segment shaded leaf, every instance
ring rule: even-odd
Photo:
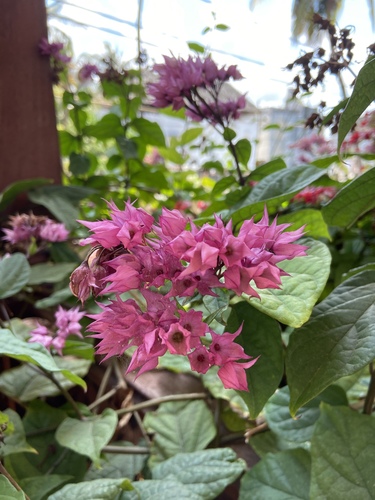
[[[161,404],[156,412],[147,413],[145,417],[144,424],[147,430],[154,433],[153,446],[154,452],[158,461],[164,460],[181,452],[191,452],[204,449],[212,440],[216,434],[216,430],[212,413],[208,408],[205,402],[198,400],[197,401],[179,402],[170,402]]]
[[[282,215],[278,217],[278,223],[292,223],[290,230],[294,230],[306,224],[305,232],[306,236],[313,238],[325,238],[329,240],[332,239],[330,234],[326,223],[320,210],[312,209],[303,209],[296,212],[290,213],[286,215]]]
[[[36,178],[34,179],[30,179],[18,181],[8,185],[0,194],[0,210],[4,210],[17,196],[18,194],[29,191],[29,190],[34,188],[52,183],[52,180],[44,178]]]
[[[252,306],[284,324],[294,327],[299,327],[308,320],[315,304],[323,291],[330,272],[331,255],[327,246],[320,242],[315,240],[302,240],[300,241],[308,246],[307,257],[297,257],[289,261],[284,261],[280,263],[280,267],[290,275],[281,278],[282,282],[281,289],[266,289],[262,290],[252,285],[255,290],[260,294],[261,299],[251,298],[249,299]]]
[[[310,497],[319,500],[330,498],[340,498],[340,500],[351,500],[355,498],[367,500],[375,498],[375,489],[373,465],[375,453],[375,420],[371,416],[360,414],[346,407],[331,407],[323,403],[321,410],[321,416],[317,422],[311,445],[311,453],[312,461]]]
[[[18,491],[10,482],[4,475],[0,474],[0,500],[25,500],[25,495],[22,491]]]
[[[15,253],[7,257],[0,259],[0,299],[11,297],[17,293],[27,284],[30,273],[30,267],[26,257],[21,253]]]
[[[118,421],[116,412],[108,407],[102,414],[90,417],[86,417],[83,421],[68,417],[61,423],[56,432],[56,439],[60,445],[64,446],[76,452],[89,457],[96,465],[100,466],[100,454],[101,450],[111,439],[115,431]]]
[[[151,473],[154,480],[175,480],[183,484],[189,488],[193,494],[197,495],[206,500],[215,499],[226,487],[237,479],[242,473],[246,467],[244,462],[238,459],[236,454],[231,448],[222,448],[199,451],[190,453],[180,453],[156,466]]]
[[[354,373],[372,361],[375,357],[375,325],[373,320],[375,313],[375,271],[366,271],[350,278],[336,288],[329,296],[316,306],[310,320],[299,330],[294,331],[291,336],[287,350],[286,367],[291,394],[291,412],[294,416],[297,410],[321,392],[328,386],[340,378]]]
[[[30,276],[27,283],[30,285],[35,285],[43,283],[59,283],[71,273],[76,266],[76,263],[66,262],[59,263],[46,263],[36,264],[30,267]]]
[[[297,448],[298,449],[289,450],[267,455],[249,471],[245,473],[241,481],[239,500],[263,500],[267,499],[278,500],[287,500],[297,499],[309,500],[310,470],[311,464],[310,455],[305,449]]]
[[[323,217],[327,224],[333,226],[350,227],[359,218],[367,212],[371,210],[375,207],[375,199],[374,195],[375,189],[375,168],[371,168],[361,175],[353,180],[339,191],[334,198],[327,203],[322,209]]]
[[[125,479],[110,479],[102,478],[97,480],[86,481],[75,484],[69,484],[65,486],[59,491],[48,497],[48,500],[63,500],[82,499],[99,500],[115,500],[119,498],[118,495],[123,491],[132,487],[129,481]]]
[[[112,138],[115,138],[124,134],[124,130],[121,124],[121,120],[119,116],[113,113],[108,113],[101,118],[96,124],[87,126],[83,128],[83,134],[93,137],[100,140],[104,140]]]
[[[165,147],[165,140],[163,132],[159,124],[155,122],[152,122],[144,118],[137,118],[131,121],[131,126],[135,128],[138,132],[145,143],[156,146]]]
[[[363,66],[356,77],[355,83],[352,94],[340,118],[338,130],[338,141],[337,150],[339,155],[341,146],[345,138],[360,116],[375,99],[375,87],[374,83],[375,79],[375,59],[372,59]]]
[[[251,307],[251,305],[245,302],[240,302],[232,306],[231,313],[228,319],[227,327],[228,331],[235,332],[243,322],[242,332],[236,341],[243,346],[246,353],[254,358],[260,356],[258,360],[250,369],[246,370],[246,374],[249,390],[249,392],[240,391],[239,393],[248,406],[251,419],[255,419],[259,414],[270,397],[278,387],[282,377],[284,369],[283,351],[280,328],[278,324],[275,320]]]

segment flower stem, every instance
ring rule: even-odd
[[[30,498],[26,495],[18,484],[15,480],[8,472],[0,460],[0,474],[4,475],[15,488],[16,490],[24,493],[25,497],[26,500],[30,500]]]
[[[203,393],[189,393],[185,394],[181,394],[165,396],[158,398],[153,399],[131,406],[117,410],[116,413],[119,415],[136,411],[158,405],[165,402],[177,401],[192,400],[203,399],[207,399],[207,394]]]
[[[369,385],[365,400],[363,411],[364,414],[370,415],[372,414],[375,397],[375,372],[374,368],[373,363],[370,363],[369,367],[371,376]]]

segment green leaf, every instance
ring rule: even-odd
[[[291,392],[291,412],[294,416],[297,410],[317,395],[328,386],[340,378],[355,373],[375,358],[375,324],[373,320],[375,312],[375,271],[368,271],[353,276],[337,287],[329,296],[316,306],[309,321],[299,330],[292,333],[287,350],[286,367],[288,380]]]
[[[191,50],[197,53],[201,53],[202,55],[205,51],[205,49],[202,45],[195,42],[188,42],[188,46],[190,49]]]
[[[106,408],[101,415],[96,415],[92,417],[86,417],[83,421],[75,419],[69,417],[64,420],[58,428],[56,432],[56,439],[59,444],[88,457],[98,466],[100,465],[100,454],[101,450],[111,439],[115,431],[118,421],[116,412],[110,408]]]
[[[270,399],[265,407],[265,417],[269,427],[275,434],[283,440],[299,444],[299,445],[311,439],[315,426],[315,424],[320,414],[319,406],[322,400],[333,405],[347,405],[348,403],[344,389],[337,386],[330,386],[318,396],[312,400],[305,406],[298,411],[296,417],[292,418],[289,410],[290,398],[288,385],[276,392]]]
[[[7,257],[3,257],[0,261],[0,299],[11,297],[17,293],[28,283],[30,272],[30,266],[24,254],[20,253],[15,253]]]
[[[84,341],[78,340],[72,340],[68,339],[70,340],[66,340],[65,345],[63,351],[64,356],[74,356],[80,358],[86,359],[92,362],[94,361],[94,357],[95,351],[93,346],[89,343]]]
[[[311,465],[310,454],[304,449],[299,448],[295,449],[267,455],[249,471],[245,473],[241,481],[239,500],[263,500],[267,499],[278,500],[309,500],[310,470]]]
[[[220,23],[216,25],[215,24],[215,29],[221,31],[226,31],[230,29],[230,27],[224,24]]]
[[[30,285],[37,285],[43,283],[57,283],[61,282],[73,271],[77,263],[63,262],[61,263],[46,263],[36,264],[30,267],[30,276],[27,283]]]
[[[154,431],[153,448],[156,455],[155,459],[161,461],[171,457],[179,453],[198,451],[204,449],[212,440],[216,434],[216,429],[212,413],[208,408],[205,402],[198,400],[197,401],[179,402],[169,402],[161,404],[157,411],[146,414],[144,424],[149,433]]]
[[[90,168],[90,158],[87,156],[82,154],[78,154],[74,152],[70,154],[70,158],[69,169],[71,173],[75,176],[79,176],[87,174]]]
[[[156,146],[165,147],[165,140],[163,132],[159,124],[155,122],[152,122],[144,118],[137,118],[131,121],[131,126],[137,130],[141,137],[143,141],[147,144]]]
[[[30,200],[45,207],[59,220],[65,224],[68,229],[74,229],[77,225],[76,220],[79,215],[78,209],[79,201],[84,198],[96,193],[96,191],[87,187],[69,186],[60,186],[54,185],[36,189],[29,192],[28,195]]]
[[[105,140],[119,136],[124,136],[124,129],[121,124],[121,120],[119,116],[113,113],[108,113],[101,118],[96,124],[87,126],[83,128],[83,134],[89,136],[94,137],[100,140]]]
[[[45,500],[49,498],[51,494],[63,487],[66,483],[71,482],[74,477],[67,475],[50,474],[46,476],[42,476],[28,477],[23,479],[18,482],[30,499],[35,500]]]
[[[278,435],[271,431],[266,431],[251,436],[249,440],[249,444],[260,458],[264,458],[267,453],[277,453],[277,452],[296,448],[302,446],[300,445],[297,446],[295,442],[291,442],[281,439]]]
[[[251,154],[251,145],[249,140],[247,139],[240,139],[234,146],[238,161],[243,165],[246,167],[249,161]]]
[[[300,241],[309,247],[307,251],[308,257],[297,257],[289,261],[283,261],[279,266],[290,275],[281,278],[282,282],[281,289],[266,289],[262,290],[254,286],[254,288],[259,294],[262,299],[250,298],[249,300],[252,306],[284,324],[297,328],[304,324],[309,318],[315,304],[323,291],[330,271],[331,256],[328,247],[319,241],[306,239]]]
[[[232,185],[238,183],[233,175],[229,175],[222,178],[216,183],[212,191],[212,196],[217,196],[219,195],[232,186]]]
[[[311,165],[303,165],[301,166],[279,170],[265,177],[259,181],[245,198],[241,200],[232,207],[230,212],[234,225],[246,219],[250,218],[254,213],[262,211],[265,204],[269,206],[277,208],[282,202],[291,198],[297,193],[321,177],[325,175],[326,169],[321,169]]]
[[[276,158],[258,167],[250,173],[248,179],[257,182],[261,180],[271,174],[287,167],[286,164],[282,158]]]
[[[14,183],[8,185],[0,194],[0,210],[4,210],[17,196],[18,194],[29,191],[31,189],[44,185],[51,184],[52,180],[43,178],[36,178],[34,179],[18,181]]]
[[[14,428],[14,430],[11,435],[6,435],[4,439],[4,443],[0,447],[0,457],[4,457],[11,454],[16,454],[24,452],[31,453],[38,453],[26,440],[25,432],[23,426],[20,416],[16,412],[11,409],[6,409],[4,413],[10,418],[10,421]]]
[[[333,199],[322,208],[323,216],[327,224],[334,226],[350,227],[360,217],[375,207],[375,199],[374,195],[375,189],[375,168],[371,168],[360,176],[356,178],[340,190]]]
[[[121,494],[121,500],[160,500],[158,499],[167,500],[205,500],[200,496],[193,493],[190,488],[175,480],[166,480],[144,480],[133,483],[134,491],[127,491]]]
[[[67,287],[52,293],[50,296],[43,299],[37,300],[34,304],[36,308],[41,309],[47,308],[52,306],[59,305],[66,301],[67,299],[72,298],[72,293],[69,287]]]
[[[58,133],[59,138],[60,152],[62,156],[69,156],[71,153],[79,151],[80,143],[79,138],[64,130],[59,130]]]
[[[228,331],[235,332],[243,322],[242,332],[236,341],[243,346],[246,353],[254,358],[260,356],[258,360],[251,368],[246,371],[249,392],[239,392],[247,404],[250,412],[250,418],[255,419],[259,414],[270,397],[278,387],[283,375],[284,368],[283,351],[280,328],[277,322],[271,318],[253,308],[247,303],[242,301],[232,306],[231,314],[228,319],[227,327]]]
[[[358,118],[375,99],[375,59],[372,59],[363,66],[356,77],[355,83],[352,94],[340,118],[338,130],[338,141],[337,152],[340,153],[341,146],[347,134],[355,124]]]
[[[201,127],[194,127],[196,128],[191,128],[183,132],[179,141],[181,145],[185,145],[193,141],[202,134],[202,133],[204,129]]]
[[[159,148],[159,152],[161,156],[165,159],[170,161],[178,165],[183,165],[185,161],[185,158],[179,152],[172,148]]]
[[[48,500],[70,500],[74,499],[107,500],[117,500],[121,492],[131,487],[129,482],[125,479],[110,479],[102,478],[97,480],[86,481],[75,484],[69,484],[63,487],[62,489],[48,497]]]
[[[278,217],[278,223],[290,223],[294,225],[289,230],[294,230],[304,225],[306,226],[305,231],[306,235],[312,238],[326,238],[330,241],[332,239],[330,234],[326,223],[323,218],[321,210],[309,209],[303,209],[296,212],[293,212],[286,215],[282,215]]]
[[[5,476],[1,474],[0,477],[0,500],[25,500],[25,495],[22,491],[18,491],[10,482]]]
[[[88,462],[87,458],[63,447],[59,445],[55,438],[55,432],[57,428],[67,416],[67,412],[61,409],[51,407],[46,403],[40,400],[35,400],[27,405],[27,410],[23,420],[25,430],[29,443],[38,451],[38,455],[32,454],[23,457],[23,464],[20,455],[17,455],[17,460],[11,464],[15,474],[20,480],[41,475],[48,477],[51,470],[60,477],[70,477],[76,482],[83,480],[84,475],[87,470]]]
[[[119,447],[119,453],[103,454],[100,463],[100,468],[96,467],[92,464],[85,476],[85,480],[90,480],[102,478],[107,478],[118,479],[126,477],[126,478],[133,479],[143,468],[148,457],[148,454],[127,454],[121,453],[121,449],[131,446],[134,446],[133,443],[127,442],[116,442],[111,444]]]
[[[342,500],[350,500],[354,499],[369,500],[375,498],[375,487],[373,470],[375,447],[375,420],[370,416],[360,414],[346,407],[333,407],[323,404],[321,410],[321,415],[317,423],[311,444],[311,454],[312,462],[310,498],[321,500],[331,498],[338,498]]]
[[[236,454],[231,448],[222,448],[199,451],[190,453],[180,453],[156,466],[151,473],[154,480],[174,480],[180,482],[190,489],[193,494],[197,495],[206,500],[216,499],[225,488],[236,480],[243,472],[245,468],[245,463],[238,459]]]
[[[38,397],[54,396],[60,394],[60,390],[56,386],[56,385],[43,374],[35,370],[32,366],[26,365],[22,365],[8,370],[0,374],[0,391],[10,397],[23,402],[30,401]],[[63,358],[54,358],[58,369],[65,372],[62,373],[56,372],[55,377],[61,386],[68,389],[76,385],[80,385],[86,389],[86,385],[82,377],[86,375],[91,365],[90,361],[83,359],[65,357]],[[67,378],[64,374],[69,374],[70,372],[76,376],[76,380],[72,381]],[[43,346],[35,343],[34,345]]]
[[[235,131],[232,129],[228,127],[227,126],[224,130],[223,135],[224,140],[228,141],[228,142],[233,140],[236,136],[237,135]]]
[[[117,137],[116,141],[119,148],[125,159],[126,160],[135,159],[139,159],[138,147],[137,143],[133,140],[122,137]]]

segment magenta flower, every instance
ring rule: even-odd
[[[44,247],[48,242],[66,241],[70,233],[63,223],[59,223],[45,216],[35,216],[32,212],[29,214],[22,214],[10,216],[9,224],[12,228],[1,228],[5,235],[1,238],[13,245],[17,245],[27,251],[32,242],[34,242],[40,247]]]
[[[67,310],[59,306],[55,314],[55,324],[50,329],[43,325],[37,322],[37,327],[30,332],[30,337],[27,342],[37,342],[49,349],[53,349],[61,356],[63,355],[63,351],[67,338],[72,335],[82,338],[80,320],[86,315],[85,311],[79,311],[78,307]]]
[[[95,245],[84,264],[72,274],[72,291],[83,301],[90,291],[96,296],[115,292],[115,297],[107,305],[99,304],[102,312],[88,316],[93,320],[88,329],[98,341],[97,352],[107,359],[112,356],[122,356],[130,347],[136,347],[127,371],[139,370],[138,375],[156,367],[160,356],[167,352],[188,357],[192,369],[203,374],[212,366],[217,365],[224,386],[243,390],[247,389],[245,370],[256,363],[236,341],[241,329],[234,333],[216,334],[203,319],[203,314],[193,309],[185,311],[180,299],[198,294],[215,296],[218,287],[239,295],[243,293],[260,298],[254,287],[271,289],[281,287],[281,277],[287,274],[277,265],[282,261],[305,255],[306,247],[295,242],[303,233],[303,228],[293,231],[286,231],[290,224],[278,224],[276,219],[270,223],[266,208],[260,221],[256,223],[253,219],[244,222],[238,234],[234,234],[231,221],[226,225],[217,215],[213,224],[205,223],[200,227],[175,210],[163,210],[158,223],[144,210],[135,208],[128,200],[123,211],[110,202],[110,220],[97,222],[83,222],[93,234],[84,241]],[[121,294],[133,290],[140,292],[144,300],[122,299]],[[70,332],[75,333],[74,326],[70,325]],[[61,324],[61,330],[66,331],[67,327]]]
[[[99,74],[99,70],[97,66],[93,64],[86,64],[81,67],[81,68],[78,73],[78,78],[80,82],[84,82],[91,79],[94,75],[98,75]]]
[[[240,115],[240,111],[244,109],[246,104],[245,96],[241,96],[237,101],[220,101],[220,91],[223,83],[231,79],[236,80],[243,79],[236,66],[223,67],[219,68],[210,57],[203,59],[190,57],[186,60],[178,58],[164,56],[164,64],[155,64],[154,71],[159,75],[159,81],[148,84],[148,92],[154,98],[153,105],[158,108],[163,108],[171,105],[175,111],[185,107],[187,115],[195,121],[207,120],[211,124],[226,127],[232,119],[237,119]]]

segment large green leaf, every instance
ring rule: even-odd
[[[233,482],[241,475],[245,468],[245,463],[237,458],[236,452],[229,448],[222,448],[199,451],[190,453],[180,453],[156,466],[151,473],[154,480],[175,480],[181,483],[190,489],[193,494],[197,495],[206,500],[215,499],[227,486]]]
[[[83,128],[83,132],[84,134],[95,138],[101,140],[106,140],[111,138],[115,138],[124,134],[124,129],[121,124],[121,120],[119,116],[113,113],[108,113],[101,118],[96,124],[90,125]]]
[[[0,391],[10,397],[23,402],[30,401],[38,397],[60,395],[60,389],[42,373],[40,373],[31,366],[25,364],[5,371],[0,374]],[[80,383],[81,386],[86,387],[85,382],[80,378],[86,375],[91,365],[91,361],[84,359],[80,359],[71,357],[65,357],[61,358],[53,358],[56,362],[57,368],[61,372],[55,372],[54,376],[61,386],[67,389],[77,385],[77,381],[66,378],[66,374],[71,374],[75,376]]]
[[[68,417],[61,423],[56,432],[56,439],[62,447],[64,446],[76,452],[89,457],[96,465],[100,466],[100,456],[101,450],[111,439],[115,431],[118,421],[116,412],[110,408],[107,408],[99,415],[88,417],[83,420],[79,420]]]
[[[37,178],[31,179],[18,181],[7,186],[0,194],[0,210],[4,210],[17,196],[19,194],[30,190],[37,187],[52,183],[52,180],[44,178]]]
[[[147,144],[156,146],[165,147],[165,140],[163,132],[159,124],[155,122],[152,122],[144,118],[136,118],[131,122],[131,126],[135,128],[140,135],[143,141]]]
[[[271,174],[287,167],[285,161],[281,158],[276,158],[258,167],[249,174],[248,179],[257,182],[270,175]]]
[[[85,476],[85,480],[90,480],[104,478],[120,479],[125,477],[133,480],[135,476],[140,473],[143,468],[148,457],[148,454],[138,454],[122,453],[123,449],[130,446],[134,446],[133,443],[127,442],[116,442],[111,444],[112,446],[117,445],[120,453],[111,453],[102,455],[100,462],[100,468],[99,468],[92,464]]]
[[[245,473],[241,481],[239,500],[302,500],[310,500],[309,492],[310,478],[310,468],[311,466],[310,455],[306,450],[299,448],[294,449],[267,455],[249,471]]]
[[[30,273],[30,266],[24,254],[20,253],[15,253],[7,257],[0,259],[0,299],[11,297],[20,291],[28,282]]]
[[[328,230],[327,225],[323,218],[321,210],[311,209],[304,209],[293,212],[286,215],[282,215],[278,217],[278,223],[292,223],[290,230],[294,230],[301,227],[301,226],[305,225],[305,234],[309,237],[318,239],[321,238],[326,238],[331,241],[331,236]]]
[[[311,440],[315,425],[320,413],[319,406],[322,400],[333,405],[347,405],[348,403],[345,392],[341,387],[335,386],[330,386],[318,396],[312,400],[305,406],[299,410],[295,418],[291,417],[289,409],[290,400],[289,389],[287,385],[279,390],[273,395],[265,406],[265,417],[269,427],[278,437],[284,440],[298,444]]]
[[[286,200],[292,198],[295,194],[321,177],[325,175],[327,169],[321,169],[311,165],[298,166],[298,167],[282,169],[275,172],[261,179],[244,199],[242,199],[231,208],[230,214],[233,221],[236,224],[249,218],[255,213],[262,212],[264,205],[276,207]]]
[[[198,451],[204,449],[212,441],[216,434],[216,429],[212,413],[208,408],[204,401],[198,400],[197,401],[171,402],[164,403],[159,406],[158,410],[152,413],[147,413],[144,422],[146,429],[150,432],[156,433],[153,440],[154,458],[155,461],[161,461],[171,457],[179,453]]]
[[[14,428],[14,430],[11,434],[4,437],[4,442],[0,448],[0,457],[4,457],[11,454],[18,453],[26,452],[31,453],[37,453],[37,451],[27,442],[23,425],[20,417],[15,411],[10,409],[6,409],[4,413],[9,416],[10,420]]]
[[[59,263],[42,263],[31,266],[30,272],[30,276],[28,282],[29,285],[35,285],[43,283],[59,283],[71,273],[75,267],[77,267],[76,263],[64,262]]]
[[[321,410],[321,416],[317,422],[311,445],[311,454],[312,462],[310,498],[321,500],[331,498],[336,498],[342,500],[350,500],[354,499],[369,500],[375,498],[374,466],[375,452],[375,419],[370,416],[360,414],[346,407],[333,407],[323,404]]]
[[[121,494],[120,500],[160,500],[158,499],[167,500],[206,500],[199,495],[193,493],[189,487],[176,480],[166,479],[161,480],[144,480],[133,483],[134,491],[126,491]]]
[[[375,99],[375,59],[372,59],[363,66],[359,72],[356,79],[352,94],[341,116],[338,131],[338,143],[337,150],[339,155],[341,146],[345,138],[360,116]]]
[[[371,168],[360,176],[356,178],[340,190],[334,198],[322,208],[322,212],[325,222],[332,226],[337,226],[346,227],[350,226],[361,216],[375,207],[375,168]]]
[[[325,287],[330,271],[331,255],[327,246],[321,242],[314,240],[307,239],[300,241],[308,246],[307,257],[298,257],[288,261],[282,261],[279,266],[291,276],[282,277],[282,284],[280,289],[266,289],[262,290],[254,286],[254,288],[259,294],[262,299],[253,298],[249,298],[250,302],[252,306],[284,324],[294,327],[299,327],[305,323],[309,318],[313,308]]]
[[[121,492],[132,487],[127,479],[110,479],[102,478],[100,479],[65,485],[62,489],[48,497],[48,500],[71,500],[76,499],[105,500],[117,500]]]
[[[253,357],[260,356],[257,362],[251,368],[246,371],[249,392],[240,391],[240,394],[248,406],[251,418],[254,419],[259,415],[265,404],[278,387],[282,377],[284,369],[283,348],[281,338],[281,332],[278,324],[275,320],[251,307],[251,305],[242,301],[232,306],[231,314],[228,319],[227,327],[228,331],[235,332],[243,322],[242,332],[236,341],[244,347],[246,353]]]
[[[25,500],[25,495],[22,491],[18,491],[10,482],[4,475],[0,474],[0,500]]]
[[[24,479],[38,475],[42,475],[47,478],[51,470],[61,478],[70,477],[76,482],[83,480],[84,475],[87,471],[88,459],[84,456],[62,447],[55,439],[55,432],[57,428],[67,416],[67,412],[61,409],[52,407],[39,399],[33,401],[28,404],[26,413],[23,419],[24,428],[30,444],[38,451],[38,455],[32,454],[28,454],[24,457],[23,464],[19,459],[20,455],[17,455],[17,460],[12,461],[12,465],[15,473],[19,479]],[[48,488],[48,481],[44,486]],[[33,473],[33,467],[37,473]]]
[[[316,306],[310,320],[299,330],[293,331],[287,350],[286,366],[288,381],[291,393],[291,412],[294,416],[297,410],[317,395],[329,385],[342,377],[356,372],[372,361],[375,357],[375,271],[368,271],[354,276],[337,287],[329,296]]]
[[[79,214],[78,209],[79,201],[84,198],[87,197],[96,192],[96,190],[85,187],[71,186],[61,186],[56,185],[52,186],[48,186],[35,189],[29,192],[28,196],[32,202],[39,204],[45,207],[59,220],[65,224],[68,229],[74,229],[77,225],[76,220]]]
[[[67,483],[72,481],[75,477],[67,475],[50,474],[43,476],[28,477],[19,481],[20,485],[30,499],[35,500],[45,500],[49,498],[51,494],[60,489]]]

